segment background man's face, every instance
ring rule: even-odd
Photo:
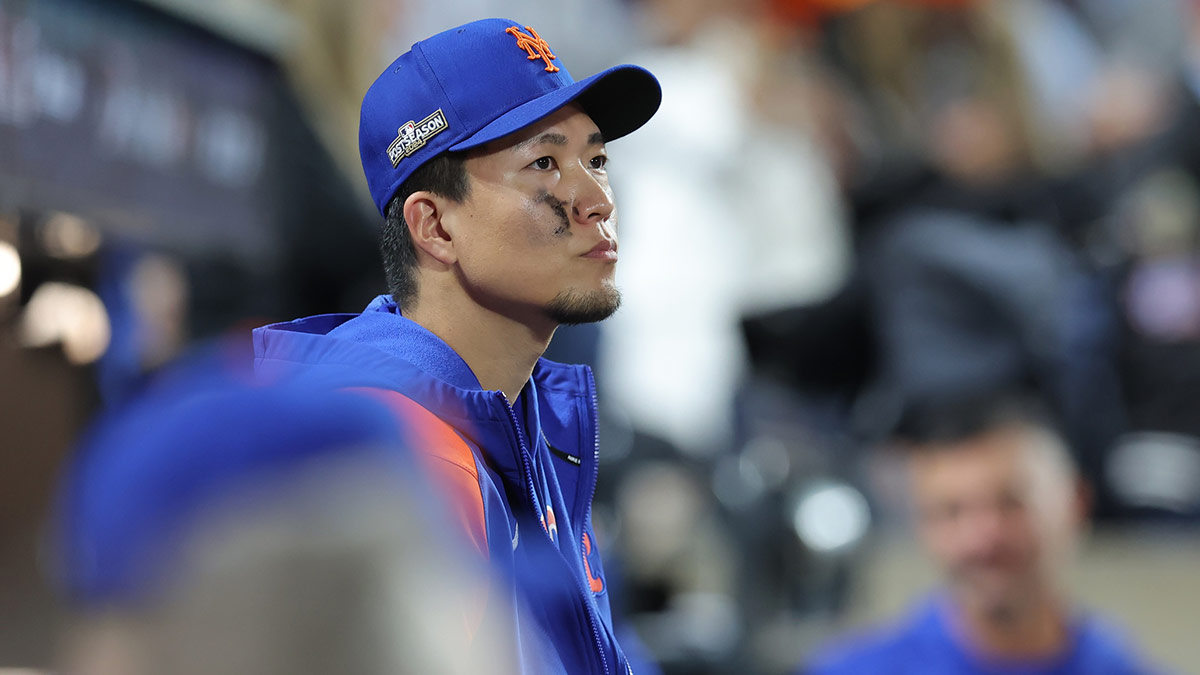
[[[453,227],[462,280],[477,301],[505,315],[524,320],[574,323],[604,319],[620,304],[614,281],[616,257],[616,214],[606,168],[607,157],[602,136],[595,123],[578,106],[570,105],[529,127],[486,146],[465,161],[471,187],[467,201],[453,206],[446,216]]]
[[[1082,502],[1072,473],[1056,449],[1047,445],[1057,441],[1029,428],[1012,427],[998,430],[942,448],[919,450],[910,461],[913,493],[922,540],[947,579],[956,598],[982,612],[1013,612],[1043,593],[1055,591],[1055,575],[1072,548],[1082,516]]]

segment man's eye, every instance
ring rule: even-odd
[[[590,167],[595,170],[605,170],[607,163],[607,156],[603,155],[599,155],[592,158],[590,162]]]
[[[555,163],[553,157],[545,156],[534,161],[531,166],[539,170],[550,170],[555,167]]]

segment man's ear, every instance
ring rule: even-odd
[[[418,191],[411,194],[404,202],[403,213],[412,240],[415,246],[443,264],[450,265],[458,259],[453,240],[448,231],[443,225],[442,219],[446,214],[445,208],[449,201],[429,191]]]

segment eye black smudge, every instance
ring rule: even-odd
[[[547,204],[552,211],[558,216],[561,221],[561,225],[554,231],[553,235],[562,235],[567,233],[570,228],[570,221],[563,202],[547,192],[543,191],[535,197],[535,202]]]

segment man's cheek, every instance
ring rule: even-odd
[[[560,235],[567,233],[570,228],[570,220],[564,202],[547,192],[542,190],[535,199],[535,202],[542,205],[550,211],[559,221],[559,225],[554,230],[553,234]]]

